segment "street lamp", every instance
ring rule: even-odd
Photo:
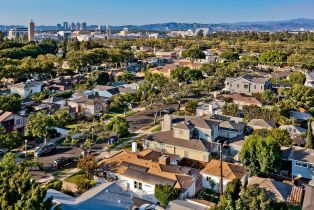
[[[27,144],[28,140],[26,138],[25,140],[25,158],[27,158]]]
[[[217,141],[219,143],[220,153],[220,194],[223,195],[223,173],[222,158],[222,152],[224,151],[222,151],[225,141],[226,140],[222,139]]]

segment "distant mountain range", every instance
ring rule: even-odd
[[[212,31],[287,31],[285,30],[292,31],[298,31],[302,28],[307,31],[310,30],[314,30],[314,19],[299,18],[297,19],[278,21],[271,21],[249,22],[223,23],[216,24],[208,23],[210,24],[194,23],[177,23],[173,22],[156,24],[134,25],[112,26],[112,30],[120,30],[126,27],[130,30],[151,31],[160,31],[183,30],[187,30],[191,29],[194,30],[200,28],[208,28]],[[39,30],[56,30],[56,26],[37,26],[36,29]],[[8,26],[0,25],[0,30],[8,30],[17,26]],[[92,26],[89,28],[94,28],[97,26]]]
[[[137,25],[131,25],[117,26],[111,27],[115,30],[119,30],[126,27],[130,30],[139,30],[156,31],[179,30],[187,30],[191,29],[194,30],[198,28],[209,28],[213,31],[281,31],[290,30],[288,31],[300,30],[300,28],[304,28],[306,30],[314,30],[314,19],[298,18],[300,19],[296,19],[281,21],[271,21],[249,22],[226,23],[212,24],[190,23],[176,23],[174,22],[157,24]]]

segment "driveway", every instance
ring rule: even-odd
[[[149,124],[153,123],[154,119],[154,113],[150,111],[144,110],[145,111],[141,111],[133,115],[126,117],[126,119],[129,125],[129,132],[132,133],[140,129]],[[169,105],[161,107],[161,111],[162,110],[167,107],[171,107],[175,109],[179,108],[177,104],[172,104],[174,105]],[[162,116],[164,115],[162,112]],[[159,114],[158,117],[159,119]]]

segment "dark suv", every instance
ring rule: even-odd
[[[69,165],[71,165],[75,163],[75,158],[73,157],[61,157],[52,162],[52,168],[55,168],[60,169]]]

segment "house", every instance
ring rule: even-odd
[[[232,121],[226,121],[195,116],[189,117],[172,119],[172,115],[165,115],[162,124],[162,132],[160,132],[149,135],[143,139],[143,144],[144,148],[148,148],[156,151],[160,151],[199,161],[209,162],[209,153],[213,151],[217,146],[210,143],[213,142],[219,137],[232,138],[243,134],[243,124]]]
[[[170,78],[171,76],[171,72],[175,70],[178,66],[179,65],[175,63],[173,64],[166,64],[165,66],[152,68],[148,70],[150,73],[155,74],[160,74],[164,76],[165,77]]]
[[[289,148],[285,150],[284,155],[285,153],[285,158],[283,159],[289,160],[291,163],[291,175],[294,177],[302,177],[308,179],[313,179],[314,175],[314,150],[312,149],[306,149],[302,147],[298,147],[294,146],[291,148]]]
[[[306,134],[306,132],[307,130],[301,127],[294,125],[283,125],[278,128],[285,130],[286,130],[290,133],[288,134],[297,135],[301,135]]]
[[[236,93],[241,94],[251,95],[255,93],[263,93],[266,89],[270,89],[271,88],[271,84],[269,82],[267,78],[261,77],[253,77],[249,75],[244,75],[246,76],[242,76],[235,78],[231,77],[227,77],[224,83],[226,85],[225,86],[224,90],[231,93]]]
[[[31,94],[38,93],[36,92],[41,92],[43,84],[42,82],[36,81],[29,81],[27,82],[17,83],[10,86],[10,90],[12,94],[17,94],[21,96],[22,98],[26,98],[27,97]]]
[[[304,85],[310,87],[314,88],[314,71],[304,74],[306,75],[306,80]]]
[[[210,116],[214,114],[222,114],[222,107],[223,107],[225,103],[224,101],[217,100],[207,103],[203,102],[199,102],[198,106],[196,108],[196,116]]]
[[[127,210],[132,209],[134,203],[132,198],[134,195],[129,191],[125,190],[125,188],[122,183],[116,182],[107,182],[100,184],[89,190],[77,197],[74,197],[52,189],[48,189],[45,199],[52,197],[54,201],[52,201],[55,205],[59,205],[60,209],[65,210],[80,210],[84,209],[85,210],[106,209],[123,210]]]
[[[301,187],[294,186],[277,181],[274,180],[269,178],[263,178],[255,176],[248,178],[248,185],[253,185],[259,188],[264,189],[268,197],[272,200],[278,202],[284,202],[296,204],[300,204],[302,200],[303,190]]]
[[[81,116],[84,115],[95,115],[99,113],[103,113],[103,112],[107,111],[108,105],[104,98],[101,97],[96,94],[95,95],[91,94],[93,95],[75,95],[67,101],[68,106],[69,106],[76,109],[76,113]]]
[[[167,207],[166,206],[166,210],[195,210],[197,209],[208,210],[211,208],[216,206],[216,204],[215,203],[204,200],[198,199],[187,199],[185,200],[176,200],[170,201]]]
[[[57,104],[61,106],[65,106],[67,104],[67,100],[65,98],[53,96],[49,98],[42,101],[42,103],[47,104]]]
[[[5,112],[0,112],[0,125],[7,131],[5,132],[18,131],[21,135],[22,133],[23,135],[26,124],[26,118],[20,115],[11,112],[7,112],[7,111]]]
[[[135,93],[136,91],[135,89],[120,87],[108,86],[100,85],[96,85],[96,86],[92,91],[102,97],[106,98],[110,98],[112,97],[120,94]]]
[[[276,123],[271,121],[269,121],[262,119],[252,119],[247,125],[255,130],[263,129],[267,129],[270,130],[276,127]]]
[[[179,199],[185,199],[193,196],[201,189],[201,178],[199,174],[199,170],[184,166],[172,165],[170,160],[176,156],[163,154],[148,150],[144,150],[141,152],[131,152],[123,151],[108,159],[101,161],[100,165],[105,172],[107,176],[123,182],[127,189],[137,194],[141,199],[156,203],[157,201],[154,195],[155,186],[158,184],[173,186],[181,191]]]
[[[305,121],[308,121],[311,117],[312,119],[312,115],[308,113],[305,112],[293,111],[291,112],[290,113],[290,117],[294,118],[296,121],[301,123]]]
[[[224,94],[223,97],[225,98],[232,99],[233,103],[237,104],[241,110],[243,106],[255,106],[262,107],[262,103],[259,101],[254,97],[241,95],[242,94],[234,94],[230,95],[228,94]]]
[[[219,190],[220,178],[221,174],[220,173],[220,169],[221,165],[219,160],[212,159],[205,167],[205,168],[201,170],[202,180],[202,186],[205,188],[211,189],[212,188],[211,184],[211,180],[212,182],[214,184],[213,189],[214,190],[218,192],[220,189]],[[235,179],[239,179],[241,182],[243,186],[247,183],[247,180],[248,176],[244,167],[243,166],[230,163],[222,161],[223,181],[223,188],[225,191],[227,183],[230,182]]]
[[[313,210],[314,208],[314,187],[312,186],[306,185],[305,188],[304,198],[303,201],[302,210]]]

